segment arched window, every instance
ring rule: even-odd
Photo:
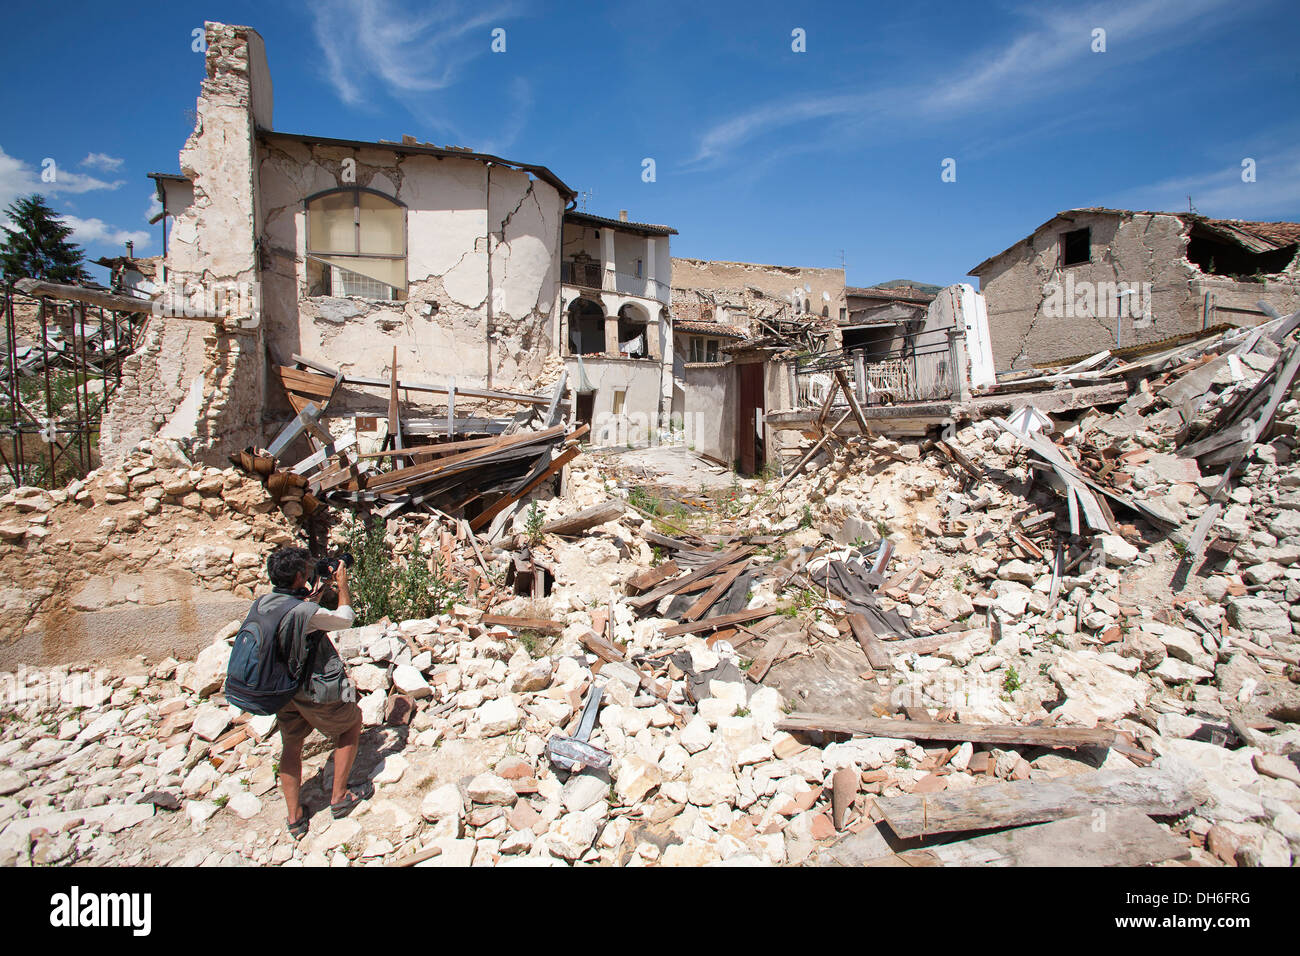
[[[375,299],[402,300],[406,299],[406,209],[396,201],[375,191],[358,187],[333,190],[309,197],[306,203],[307,233],[308,288],[310,295],[349,295]]]

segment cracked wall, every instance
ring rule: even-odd
[[[194,185],[194,202],[175,214],[166,255],[163,312],[150,320],[142,348],[127,360],[122,384],[104,417],[100,451],[105,462],[115,462],[140,439],[157,432],[189,441],[195,458],[210,464],[222,463],[229,451],[262,442],[263,336],[249,309],[218,323],[167,316],[169,307],[180,311],[214,296],[219,290],[256,289],[259,278],[256,250],[259,216],[253,170],[253,134],[257,123],[271,124],[271,84],[261,37],[249,28],[206,23],[206,71],[196,109],[196,126],[179,154],[181,171]],[[203,295],[186,301],[192,290]],[[190,311],[210,312],[201,304]]]
[[[440,383],[455,377],[458,386],[530,391],[543,375],[559,304],[559,246],[563,199],[554,187],[523,172],[468,159],[403,153],[399,150],[329,146],[264,134],[259,145],[259,175],[265,218],[263,245],[266,270],[263,302],[267,340],[274,362],[287,365],[295,352],[360,376],[388,376],[396,345],[401,378]],[[395,199],[406,207],[407,300],[385,301],[352,296],[312,296],[308,290],[305,201],[317,192],[356,185]],[[355,162],[355,182],[344,178]]]
[[[1240,307],[1246,299],[1250,305],[1233,315],[1226,309],[1210,315],[1210,323],[1244,321],[1252,324],[1262,317],[1254,303],[1264,297],[1282,309],[1297,307],[1295,281],[1280,277],[1272,282],[1239,282],[1228,277],[1206,276],[1186,258],[1189,227],[1176,215],[1140,212],[1129,216],[1078,211],[1068,221],[1056,220],[1010,248],[981,271],[980,291],[985,295],[996,369],[1007,370],[1115,348],[1118,342],[1124,347],[1200,330],[1204,317],[1204,292],[1210,287],[1221,291],[1222,301]],[[1053,309],[1047,288],[1056,285],[1066,289],[1067,280],[1076,288],[1086,281],[1094,288],[1103,283],[1150,283],[1150,317],[1135,324],[1130,314],[1117,315],[1113,309],[1077,308],[1065,316]],[[1061,234],[1087,226],[1091,229],[1091,261],[1069,266],[1060,265]]]
[[[784,312],[784,317],[790,318],[790,305],[797,302],[799,314],[803,314],[805,302],[809,313],[838,320],[841,310],[846,307],[844,269],[805,268],[673,257],[671,261],[673,315],[680,319],[700,320],[710,310],[715,319],[726,324],[746,325],[746,318],[771,318]]]

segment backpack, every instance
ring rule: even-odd
[[[228,702],[251,714],[266,716],[275,714],[296,695],[301,681],[292,674],[281,650],[278,635],[280,623],[303,602],[285,596],[281,602],[273,599],[279,595],[271,595],[255,601],[236,635],[228,665],[224,693]]]

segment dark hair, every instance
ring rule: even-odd
[[[277,549],[268,557],[267,568],[271,582],[275,587],[292,588],[299,574],[312,568],[311,554],[306,548],[285,546]]]

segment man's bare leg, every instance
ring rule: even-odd
[[[358,752],[361,723],[359,720],[355,727],[340,736],[334,753],[334,776],[331,803],[338,804],[344,800],[348,791],[347,783],[349,775]]]
[[[279,781],[288,807],[288,823],[293,824],[302,818],[302,809],[300,799],[303,742],[290,743],[286,741],[282,750],[279,769]]]

